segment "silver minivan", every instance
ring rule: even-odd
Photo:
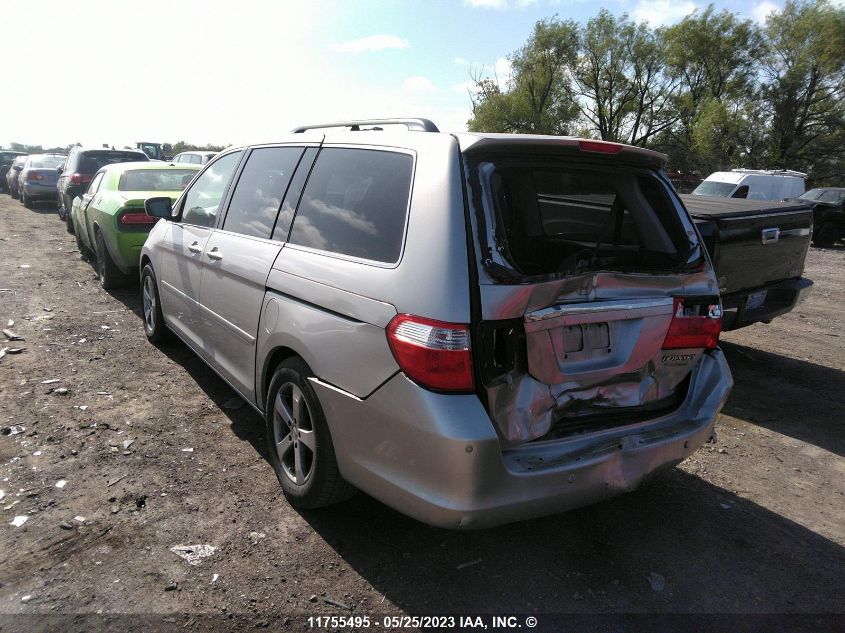
[[[423,522],[449,528],[483,527],[561,511],[633,489],[649,475],[681,461],[714,437],[714,421],[733,384],[718,342],[722,312],[712,266],[694,226],[663,172],[666,156],[643,149],[599,141],[547,136],[440,133],[428,119],[393,119],[302,127],[279,142],[223,151],[198,174],[174,205],[168,197],[147,200],[147,213],[160,218],[141,251],[141,277],[145,332],[155,344],[174,332],[265,418],[271,461],[289,502],[303,508],[327,506],[360,490]]]

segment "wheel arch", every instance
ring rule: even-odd
[[[285,346],[278,346],[271,351],[265,358],[260,376],[259,390],[256,396],[256,402],[262,410],[265,410],[265,401],[272,377],[279,365],[284,361],[290,358],[299,358],[308,364],[303,357],[292,348]]]

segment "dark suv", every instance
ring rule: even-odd
[[[22,152],[3,150],[5,151],[0,151],[0,192],[9,193],[9,186],[6,179],[6,175],[16,157],[21,156],[26,156],[26,153]]]
[[[68,232],[73,233],[73,226],[69,212],[72,207],[72,201],[77,196],[81,196],[87,188],[95,173],[103,166],[114,163],[138,161],[149,161],[148,156],[139,150],[126,149],[118,150],[103,148],[90,148],[76,147],[71,150],[64,168],[60,171],[57,186],[58,191],[57,200],[59,217],[65,220]]]

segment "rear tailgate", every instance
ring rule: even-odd
[[[813,221],[813,210],[804,203],[746,200],[690,195],[681,195],[681,199],[692,217],[698,222],[715,224],[717,232],[712,241],[706,239],[719,283],[721,293],[728,294],[764,286],[782,280],[801,277],[810,243]]]

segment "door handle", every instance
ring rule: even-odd
[[[217,247],[213,247],[210,251],[206,252],[208,257],[213,260],[220,260],[223,258],[223,254],[219,251]]]
[[[188,246],[188,250],[193,253],[201,253],[202,251],[202,247],[200,246],[198,241],[194,242]]]

